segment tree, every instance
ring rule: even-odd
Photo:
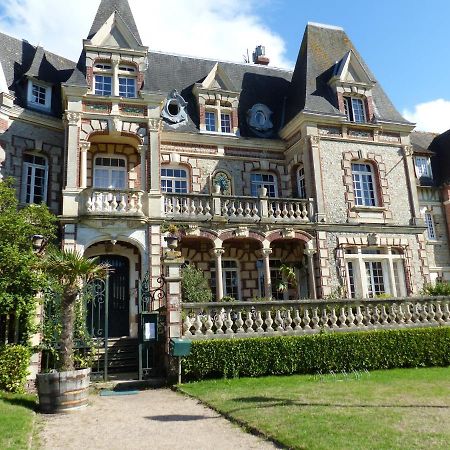
[[[14,183],[12,179],[0,180],[0,314],[10,318],[14,317],[16,321],[21,323],[19,339],[21,343],[27,344],[31,328],[31,324],[35,314],[36,300],[36,293],[45,285],[45,277],[40,271],[36,270],[39,259],[33,250],[32,241],[32,235],[43,235],[51,242],[56,236],[56,218],[45,205],[29,205],[21,209],[15,195]]]
[[[209,284],[202,271],[191,264],[190,264],[183,268],[181,274],[182,279],[181,280],[182,298],[184,302],[210,302],[212,298],[211,290]]]
[[[99,263],[97,258],[86,258],[74,250],[57,250],[55,249],[47,253],[43,261],[42,268],[49,276],[53,276],[57,281],[62,291],[61,310],[61,331],[59,351],[59,363],[61,371],[69,371],[74,369],[73,353],[74,341],[75,305],[81,293],[83,285],[96,278],[105,278],[110,267],[106,264]]]

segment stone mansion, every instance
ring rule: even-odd
[[[137,311],[136,287],[147,272],[154,287],[161,272],[161,258],[169,225],[177,225],[182,259],[204,271],[216,300],[226,297],[243,300],[265,297],[282,300],[303,298],[401,296],[418,295],[424,284],[437,279],[450,279],[448,228],[450,216],[450,195],[444,166],[433,171],[431,161],[440,158],[450,167],[445,152],[449,137],[413,132],[414,126],[399,114],[342,28],[310,23],[306,27],[294,71],[272,68],[262,46],[256,48],[252,63],[236,63],[148,51],[141,39],[127,0],[102,0],[89,33],[80,46],[80,58],[77,63],[0,32],[0,176],[16,179],[17,194],[23,204],[44,202],[59,216],[63,246],[107,260],[117,269],[111,276],[110,315],[110,336],[137,336]],[[277,289],[281,265],[290,265],[298,281],[282,292]]]

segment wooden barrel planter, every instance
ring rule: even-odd
[[[90,368],[72,371],[45,373],[36,375],[36,382],[39,398],[39,403],[40,411],[44,413],[50,413],[69,412],[83,408],[88,405],[88,400],[90,376]]]

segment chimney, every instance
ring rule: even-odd
[[[268,65],[270,61],[270,59],[269,58],[265,56],[265,46],[259,45],[259,47],[258,45],[253,53],[253,60],[254,64],[264,65]]]

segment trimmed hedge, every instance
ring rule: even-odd
[[[4,390],[10,392],[23,392],[28,372],[28,368],[30,360],[30,352],[28,348],[20,345],[0,345],[0,390]]]
[[[334,333],[323,333],[314,335],[292,336],[279,336],[238,339],[214,339],[193,341],[191,354],[183,360],[184,373],[188,379],[197,379],[244,376],[251,377],[270,375],[306,374],[364,370],[371,370],[395,368],[442,366],[450,365],[450,327],[431,328]]]

